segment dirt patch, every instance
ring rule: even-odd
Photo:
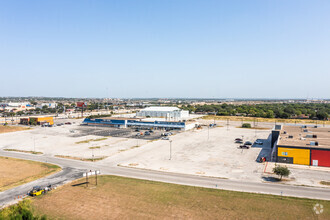
[[[321,181],[320,184],[328,186],[330,186],[330,182],[328,181]]]
[[[323,205],[324,212],[317,216],[320,219],[327,219],[330,215],[330,202],[306,199],[257,194],[227,191],[179,185],[111,176],[98,176],[98,186],[95,186],[95,178],[91,177],[88,189],[84,183],[85,179],[79,180],[53,191],[46,195],[35,199],[32,204],[37,214],[46,214],[50,219],[54,218],[59,219],[285,219],[310,219],[316,217],[312,207],[318,203]]]
[[[96,139],[89,139],[81,141],[75,142],[77,144],[88,143],[92,141],[102,141],[108,139],[106,138],[100,138]]]
[[[263,130],[272,130],[270,128],[258,127],[245,128],[245,127],[244,127],[239,126],[235,128],[249,129]]]
[[[17,131],[29,130],[31,128],[16,126],[0,126],[0,133],[16,132]]]
[[[268,122],[289,123],[310,124],[330,124],[330,121],[311,120],[309,119],[289,119],[269,118],[252,117],[232,116],[220,116],[208,115],[206,116],[205,116],[201,119],[212,120],[227,120],[234,121],[251,122],[255,121],[260,122]]]
[[[34,151],[21,150],[15,149],[3,149],[6,151],[12,151],[25,153],[36,154],[44,154],[42,152]]]
[[[83,161],[94,162],[105,159],[106,158],[108,157],[103,156],[105,157],[101,157],[87,158],[75,157],[71,156],[59,155],[55,155],[55,157],[70,159]]]
[[[53,173],[60,170],[60,167],[51,164],[19,159],[4,157],[0,157],[0,192],[10,188],[32,181]]]

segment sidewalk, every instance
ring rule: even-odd
[[[294,169],[311,170],[319,171],[330,172],[330,167],[326,167],[310,166],[303,165],[291,164],[282,163],[270,162],[266,162],[264,165],[264,173],[268,173],[270,174],[274,172],[272,171],[276,164],[277,165],[286,166],[286,167]]]

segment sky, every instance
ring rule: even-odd
[[[326,0],[248,0],[204,0],[115,0],[78,0],[42,0],[36,1],[0,0],[0,96],[30,96],[98,98],[108,97],[129,98],[303,98],[330,98],[330,1]]]

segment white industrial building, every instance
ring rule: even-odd
[[[37,103],[36,108],[38,108],[42,109],[44,107],[42,106],[47,106],[49,108],[56,108],[57,107],[57,103],[41,103],[39,104],[38,105]]]
[[[184,119],[189,117],[189,111],[178,109],[180,108],[174,107],[148,107],[144,109],[136,113],[138,114],[135,114],[139,117],[146,117],[161,118],[165,118],[168,120],[177,120]]]

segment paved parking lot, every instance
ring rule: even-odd
[[[154,131],[149,134],[151,135],[144,135],[144,133],[148,130],[144,130],[136,131],[135,128],[113,128],[109,127],[89,126],[79,126],[81,127],[76,127],[75,132],[70,136],[75,137],[81,137],[89,135],[91,135],[109,137],[129,138],[147,140],[154,140],[159,139],[163,136],[161,134],[167,131],[162,130],[152,130]],[[173,133],[177,133],[180,131],[170,131]],[[139,134],[141,135],[136,135]]]
[[[272,125],[259,123],[261,128],[270,128],[266,130],[245,129],[239,128],[240,122],[231,123],[227,126],[226,122],[217,122],[221,127],[209,129],[203,126],[203,129],[177,132],[167,140],[160,140],[162,131],[156,131],[151,135],[137,138],[135,129],[121,129],[105,127],[81,126],[81,120],[74,120],[75,124],[55,127],[34,127],[33,129],[11,133],[0,134],[0,148],[6,148],[30,151],[39,151],[48,156],[61,155],[81,158],[102,157],[108,157],[97,162],[106,165],[120,165],[124,166],[170,172],[210,176],[233,179],[255,181],[261,182],[265,164],[255,162],[261,157],[268,157],[270,151],[269,136]],[[330,181],[329,173],[318,171],[308,173],[292,169],[292,179],[291,184],[318,185],[321,180]],[[264,144],[260,146],[255,145],[248,149],[240,149],[238,144],[234,142],[235,138],[240,138],[244,135],[244,141],[252,141],[261,140]],[[209,124],[209,121],[200,121],[204,124]]]

